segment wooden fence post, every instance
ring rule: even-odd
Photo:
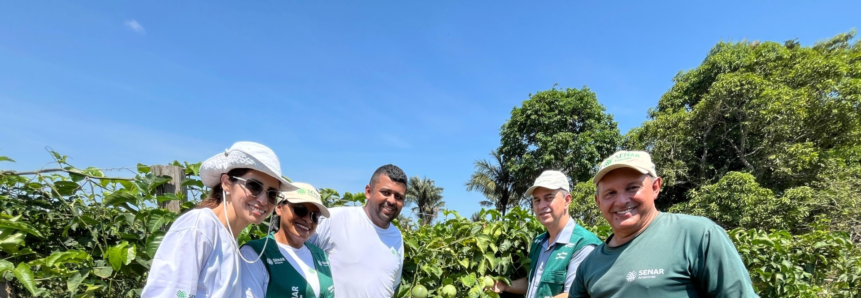
[[[17,298],[17,296],[14,290],[14,289],[10,283],[0,278],[0,298]]]
[[[188,191],[186,187],[182,186],[182,182],[185,177],[185,169],[178,166],[168,166],[157,165],[150,167],[154,176],[170,176],[173,180],[161,185],[156,188],[156,194],[159,196],[169,193],[173,193],[179,197],[181,193],[183,198],[181,201],[175,200],[163,202],[160,207],[165,208],[175,213],[179,213],[181,204],[188,200]]]

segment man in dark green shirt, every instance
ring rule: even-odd
[[[613,234],[584,260],[579,267],[569,293],[569,297],[738,297],[756,297],[749,275],[736,249],[723,228],[706,218],[686,215],[659,212],[654,205],[662,183],[648,153],[640,151],[620,151],[603,161],[594,179],[597,188],[596,202],[604,217],[612,227]]]

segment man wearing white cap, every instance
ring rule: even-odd
[[[568,213],[571,198],[568,178],[565,174],[559,171],[548,170],[543,172],[536,180],[533,186],[526,191],[525,196],[532,197],[532,205],[538,221],[547,228],[547,232],[537,236],[533,242],[529,252],[531,263],[528,276],[514,281],[510,285],[500,282],[495,283],[493,290],[499,294],[504,291],[519,294],[525,294],[527,298],[567,297],[567,293],[575,277],[576,270],[581,262],[601,243],[600,239],[592,233],[576,224]]]
[[[659,212],[654,205],[662,183],[648,153],[640,151],[619,151],[602,162],[593,180],[596,185],[596,203],[613,230],[613,234],[579,266],[569,297],[758,297],[754,292],[749,275],[736,249],[724,229],[707,218],[695,216]]]

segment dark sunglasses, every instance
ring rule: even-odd
[[[305,205],[299,204],[289,204],[295,215],[301,218],[304,217],[310,213],[311,219],[314,224],[318,224],[320,213],[315,211],[310,211]]]
[[[238,177],[233,176],[232,178],[242,181],[244,188],[248,191],[251,196],[256,198],[259,197],[264,190],[264,186],[263,183],[255,179],[246,179]],[[273,206],[277,203],[278,199],[281,194],[278,190],[270,188],[270,189],[266,191],[267,195],[268,203]]]

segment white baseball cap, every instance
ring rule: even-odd
[[[636,170],[643,174],[650,174],[654,177],[657,177],[656,168],[648,152],[642,151],[618,151],[600,163],[599,170],[595,175],[592,181],[597,185],[603,177],[603,176],[612,171],[621,168],[631,168]]]
[[[540,187],[550,189],[552,190],[563,189],[570,192],[568,177],[560,171],[548,170],[543,172],[535,181],[533,185],[525,192],[525,197],[530,197],[534,191],[536,189]]]
[[[300,203],[311,203],[317,206],[320,210],[320,214],[328,218],[329,216],[329,211],[323,204],[319,193],[311,184],[300,182],[292,182],[299,189],[292,191],[283,192],[277,203],[281,203],[283,200],[287,200],[287,202],[295,204]]]
[[[280,182],[280,191],[289,191],[299,189],[281,175],[280,160],[270,148],[258,143],[244,142],[236,142],[231,148],[208,159],[201,164],[199,173],[203,184],[208,187],[212,188],[219,184],[221,180],[221,174],[226,173],[233,169],[240,168],[245,168],[255,170],[268,175],[276,179]]]

